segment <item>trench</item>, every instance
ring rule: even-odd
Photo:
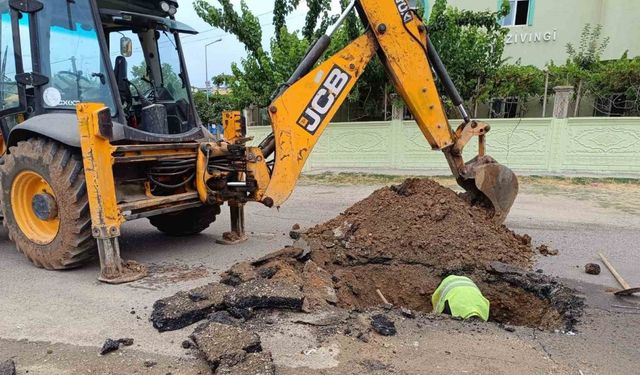
[[[524,326],[548,330],[572,330],[582,312],[583,301],[575,292],[551,277],[537,273],[514,270],[510,272],[493,272],[482,270],[476,270],[468,272],[443,272],[424,265],[386,264],[370,264],[360,266],[337,268],[332,274],[338,300],[338,306],[347,309],[361,309],[382,304],[376,290],[378,288],[390,303],[417,311],[432,312],[431,297],[443,278],[450,274],[464,275],[471,278],[490,302],[490,321],[507,325]]]

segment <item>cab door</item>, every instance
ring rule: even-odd
[[[12,127],[24,120],[27,109],[26,86],[19,83],[25,74],[25,70],[31,71],[31,46],[29,26],[30,20],[30,15],[12,7],[8,0],[0,0],[0,156],[6,152],[5,141],[8,137],[9,131]]]

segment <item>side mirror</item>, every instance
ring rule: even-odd
[[[120,55],[124,57],[128,57],[132,56],[133,48],[132,40],[130,38],[126,37],[122,37],[120,40]]]

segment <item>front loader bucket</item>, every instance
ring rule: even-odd
[[[492,158],[488,156],[483,156],[474,159],[466,164],[467,169],[473,176],[474,185],[470,190],[468,184],[465,188],[472,194],[480,194],[484,198],[490,202],[494,209],[494,221],[501,223],[505,221],[518,193],[519,187],[518,181],[514,172],[507,167],[497,162]]]

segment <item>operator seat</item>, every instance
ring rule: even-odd
[[[130,83],[128,79],[128,70],[127,61],[125,57],[121,56],[117,56],[115,62],[114,69],[114,73],[118,90],[122,101],[129,109],[133,103],[133,99],[132,94],[130,88]]]

